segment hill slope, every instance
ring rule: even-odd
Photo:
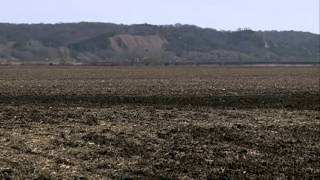
[[[205,29],[195,26],[185,25],[156,26],[147,24],[135,25],[121,25],[106,23],[68,23],[64,24],[0,24],[0,63],[80,63],[93,64],[97,63],[110,64],[151,64],[184,63],[202,64],[225,63],[319,63],[319,35],[304,32],[284,31],[286,32],[268,31],[254,31],[246,29],[237,31],[219,31],[212,29]]]

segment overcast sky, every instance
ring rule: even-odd
[[[295,30],[319,33],[319,0],[0,0],[0,22],[23,23],[47,23],[70,22],[88,21],[99,22],[109,22],[127,24],[147,23],[154,24],[173,24],[177,23],[190,24],[194,24],[203,27],[209,27],[221,30],[235,30],[240,27],[249,27],[255,30]]]

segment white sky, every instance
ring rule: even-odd
[[[173,24],[177,23],[190,24],[194,24],[203,27],[208,27],[225,30],[235,30],[240,27],[248,27],[257,30],[291,30],[306,31],[315,33],[319,33],[319,0],[152,0],[53,0],[0,0],[0,22],[23,23],[49,23],[90,21],[95,22],[107,22],[127,24],[149,23],[152,24]]]

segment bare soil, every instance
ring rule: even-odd
[[[65,66],[61,67],[31,66],[9,66],[0,68],[0,179],[289,179],[320,179],[320,116],[319,67],[135,67],[107,67]]]

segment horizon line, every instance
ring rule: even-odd
[[[0,24],[22,25],[52,25],[71,24],[91,23],[102,24],[107,24],[122,25],[127,26],[142,25],[161,26],[194,26],[203,29],[210,29],[223,32],[223,31],[230,32],[236,32],[241,30],[242,29],[246,29],[258,32],[273,32],[271,31],[280,32],[300,32],[309,33],[313,34],[320,35],[320,30],[319,28],[319,32],[315,32],[302,30],[297,30],[289,29],[285,30],[273,29],[263,29],[265,30],[259,29],[253,29],[250,27],[239,27],[235,30],[217,29],[213,27],[206,27],[195,24],[176,23],[174,24],[155,24],[144,22],[146,23],[118,23],[112,22],[92,21],[73,21],[71,22],[0,22]]]

